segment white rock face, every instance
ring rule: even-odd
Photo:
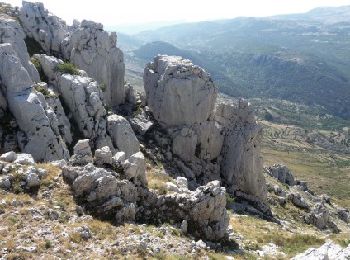
[[[260,200],[264,201],[266,200],[267,190],[266,183],[263,174],[263,164],[260,149],[260,145],[262,134],[262,128],[256,124],[252,110],[245,101],[240,101],[238,107],[224,108],[221,110],[219,115],[226,119],[226,126],[224,143],[221,153],[222,157],[221,168],[221,174],[229,190],[242,192],[255,197]],[[221,113],[224,109],[227,111],[231,109],[232,113],[228,115]]]
[[[203,159],[207,159],[211,160],[216,158],[220,155],[224,140],[224,127],[219,123],[215,121],[207,121],[199,124],[195,126],[195,131],[198,136],[198,142],[200,145],[200,152],[199,157]]]
[[[262,159],[260,153],[260,146],[262,130],[257,124],[252,110],[246,101],[241,100],[238,105],[222,103],[216,104],[217,90],[208,74],[201,68],[192,64],[189,60],[185,60],[180,57],[164,56],[157,56],[154,61],[146,66],[144,76],[144,82],[147,98],[147,102],[154,117],[168,133],[172,140],[172,152],[189,165],[194,176],[200,176],[202,182],[220,179],[230,193],[245,194],[251,199],[265,202],[267,191],[263,171]],[[192,178],[191,174],[185,176]]]
[[[154,61],[146,66],[144,73],[144,83],[148,104],[156,120],[163,125],[169,127],[169,126],[190,125],[206,121],[212,113],[215,104],[217,93],[217,89],[208,74],[201,68],[192,64],[191,61],[180,58],[182,57],[168,56],[157,56]]]
[[[269,175],[277,179],[281,182],[286,184],[290,186],[294,186],[295,184],[295,180],[293,175],[289,169],[284,165],[276,164],[275,164],[272,166],[267,168],[267,171]]]
[[[17,154],[16,160],[13,162],[16,163],[24,165],[34,165],[35,163],[35,161],[31,154]]]
[[[70,162],[74,165],[84,165],[90,163],[94,162],[93,161],[91,148],[89,144],[89,139],[82,139],[84,140],[79,140],[73,149],[73,155],[70,159]]]
[[[143,187],[147,186],[146,174],[145,173],[146,169],[144,156],[141,152],[137,152],[137,153],[130,156],[130,158],[125,161],[123,165],[124,170],[125,178],[126,179],[132,182],[137,186],[143,186]]]
[[[18,22],[12,18],[0,17],[0,43],[10,43],[21,61],[22,65],[27,71],[34,82],[39,82],[40,80],[39,74],[35,68],[35,67],[30,61],[29,56],[26,45],[24,40],[26,36],[22,28]]]
[[[139,142],[136,137],[128,121],[124,117],[116,115],[112,115],[107,117],[107,128],[109,135],[110,135],[114,145],[121,151],[125,152],[126,158],[128,158],[133,154],[137,153],[140,148]]]
[[[116,47],[116,33],[109,34],[103,30],[103,25],[95,22],[83,20],[81,24],[77,23],[69,28],[64,21],[48,12],[44,7],[42,3],[32,3],[24,1],[20,13],[20,19],[27,35],[38,42],[47,54],[58,54],[76,65],[87,72],[89,76],[93,78],[103,85],[105,98],[108,105],[113,106],[124,103],[125,97],[124,79],[125,71],[124,57],[122,51]]]
[[[17,158],[17,154],[15,152],[11,151],[10,152],[3,154],[0,156],[0,160],[11,163],[15,161]]]
[[[100,148],[95,151],[95,159],[94,157],[95,164],[100,166],[107,165],[111,165],[113,161],[112,158],[112,153],[109,147],[107,146]]]
[[[116,47],[116,36],[115,32],[110,35],[105,31],[103,31],[103,26],[100,24],[84,20],[79,28],[73,31],[63,44],[64,56],[79,67],[87,72],[89,76],[94,78],[102,85],[103,85],[106,103],[110,106],[114,106],[124,103],[125,99],[124,77],[125,73],[125,67],[123,54],[121,50]]]
[[[20,13],[19,18],[21,22],[25,32],[28,36],[36,40],[41,46],[45,52],[49,54],[54,53],[59,53],[61,50],[61,43],[64,39],[67,33],[68,29],[64,21],[48,12],[44,7],[43,3],[35,3],[27,2],[23,1],[20,9]]]
[[[107,113],[104,107],[103,100],[103,94],[97,82],[90,78],[77,75],[63,74],[56,72],[55,68],[58,64],[62,63],[62,61],[53,57],[45,55],[36,55],[35,57],[37,58],[42,66],[43,71],[57,90],[66,106],[68,107],[77,126],[79,131],[84,137],[90,139],[95,146],[94,148],[101,148],[107,145],[113,151],[115,151],[110,138],[107,134],[106,129],[107,125],[106,118]]]
[[[293,258],[293,260],[345,260],[350,259],[350,245],[346,248],[342,248],[342,247],[336,244],[331,241],[327,241],[325,244],[318,248],[311,248]]]
[[[68,159],[69,154],[65,144],[60,135],[55,129],[51,127],[52,123],[50,119],[49,111],[45,110],[47,104],[44,97],[31,90],[34,84],[28,73],[10,44],[0,44],[0,76],[2,80],[3,87],[5,87],[6,96],[9,108],[16,120],[20,128],[25,134],[20,145],[23,152],[32,154],[36,160],[43,160],[47,161],[59,159]]]

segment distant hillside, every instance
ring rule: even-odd
[[[172,54],[181,55],[191,59],[208,70],[212,75],[222,92],[234,96],[280,98],[311,105],[314,104],[323,106],[331,113],[349,119],[350,113],[350,6],[339,8],[319,8],[303,14],[280,16],[265,18],[240,18],[228,20],[182,24],[163,28],[153,31],[143,32],[133,37],[139,41],[139,49],[132,54],[143,61],[150,60],[155,54]],[[141,43],[147,44],[141,47]]]

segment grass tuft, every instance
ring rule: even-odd
[[[67,62],[57,65],[56,70],[61,73],[64,74],[76,75],[80,75],[80,73],[78,69],[74,64]]]

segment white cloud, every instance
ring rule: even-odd
[[[136,24],[160,21],[189,21],[210,20],[224,18],[233,18],[239,16],[266,16],[289,13],[304,12],[316,7],[323,6],[333,6],[350,5],[350,0],[216,0],[212,1],[206,0],[178,0],[174,1],[160,0],[93,0],[42,0],[47,8],[53,13],[61,17],[71,24],[74,17],[79,20],[88,19],[104,23],[105,25]],[[5,0],[5,1],[17,6],[21,4],[21,0]]]

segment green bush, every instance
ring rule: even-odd
[[[55,97],[55,95],[53,94],[45,88],[40,85],[35,85],[34,88],[36,91],[41,93],[46,97]]]
[[[64,63],[57,65],[56,70],[61,73],[63,74],[80,75],[80,73],[78,69],[74,64],[67,62],[68,63]]]

